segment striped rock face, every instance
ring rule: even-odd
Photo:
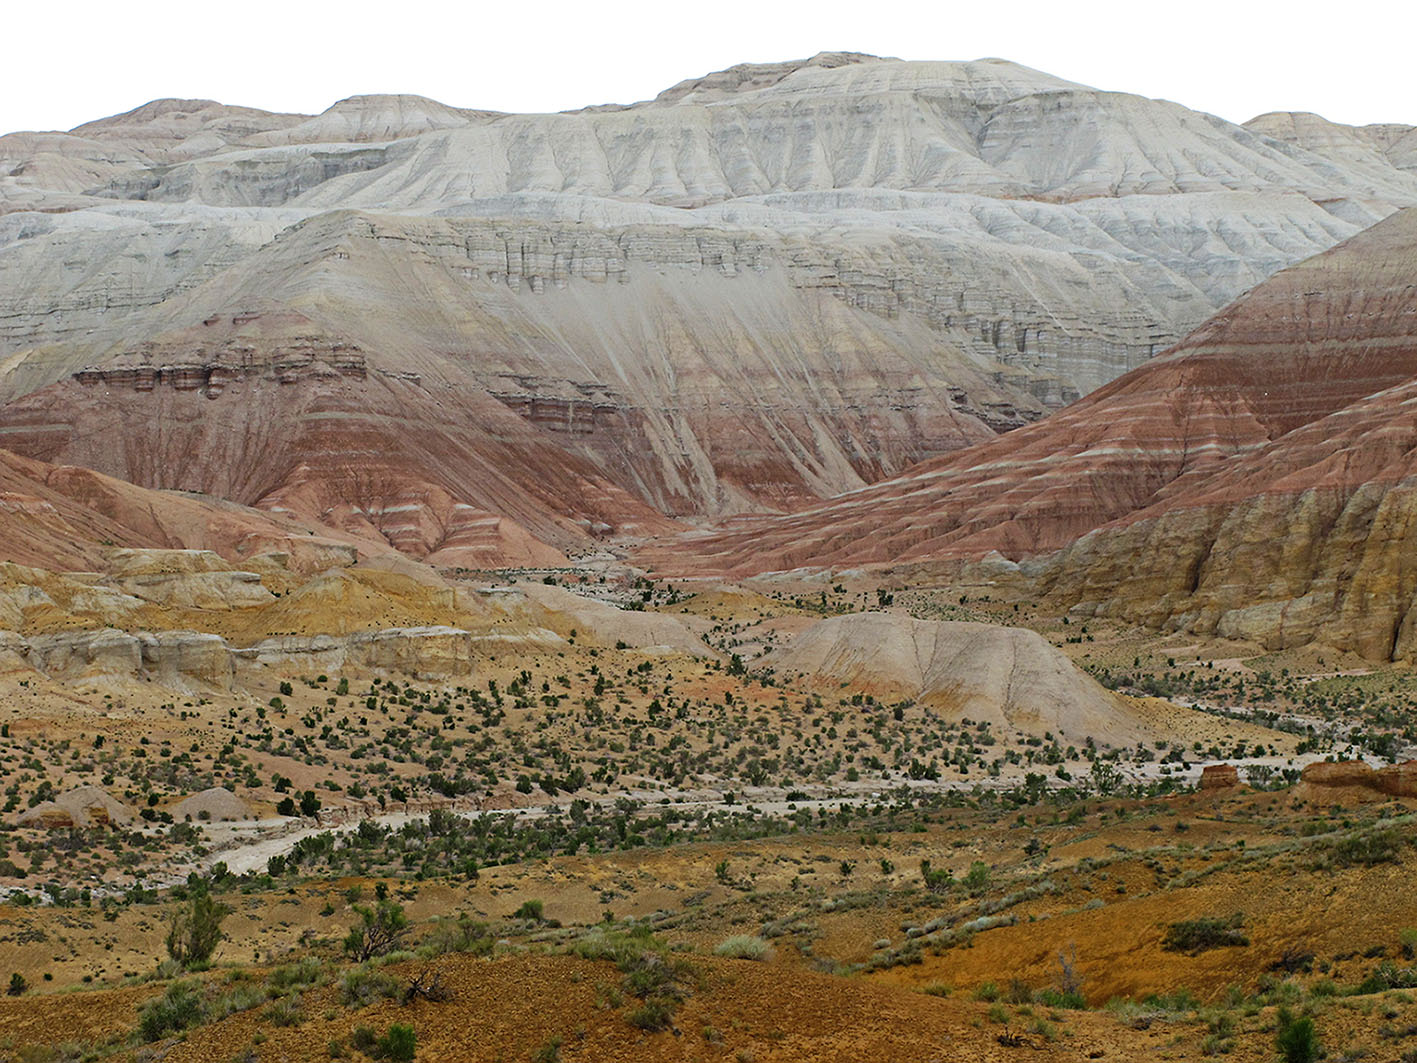
[[[1083,615],[1117,616],[1157,626],[1256,640],[1273,649],[1318,640],[1377,659],[1410,658],[1417,629],[1410,617],[1417,581],[1410,572],[1417,387],[1417,212],[1406,211],[1257,287],[1162,356],[1036,425],[785,518],[732,527],[684,541],[684,567],[742,573],[804,566],[965,562],[996,552],[1023,565],[1034,592]],[[671,568],[675,557],[668,549],[646,551],[647,559]]]
[[[197,490],[379,540],[417,558],[455,567],[558,563],[613,539],[666,535],[706,519],[800,510],[1029,424],[1146,362],[1246,288],[1417,200],[1417,179],[1395,134],[1359,152],[1292,122],[1247,129],[1164,102],[1090,88],[1004,61],[906,63],[835,52],[799,62],[744,66],[684,82],[646,103],[553,115],[497,115],[410,96],[355,96],[316,116],[277,114],[197,100],[163,100],[68,132],[0,136],[0,447],[51,462],[80,464],[147,486]],[[1022,513],[1004,541],[1053,545],[1106,512],[1133,507],[1198,457],[1220,457],[1257,440],[1227,433],[1225,397],[1198,397],[1185,422],[1156,439],[1138,481],[1096,486],[1071,515]],[[1081,464],[1106,481],[1129,458],[1101,439]],[[902,557],[933,531],[897,529],[880,553]],[[1042,478],[1076,470],[1005,448]],[[837,553],[837,542],[811,539],[811,552]]]

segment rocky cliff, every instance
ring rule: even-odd
[[[1082,615],[1116,616],[1158,627],[1250,639],[1275,649],[1318,641],[1377,659],[1412,659],[1417,641],[1417,581],[1412,572],[1417,375],[1417,211],[1407,211],[1255,288],[1166,354],[1039,424],[783,519],[730,528],[680,544],[698,567],[742,572],[802,565],[966,561],[997,551],[1034,593]],[[672,551],[649,552],[671,566]]]
[[[165,100],[67,132],[0,136],[0,444],[34,457],[89,465],[147,486],[191,488],[325,522],[452,567],[549,562],[613,536],[668,532],[676,520],[799,508],[1028,423],[1144,362],[1245,288],[1417,199],[1417,181],[1393,132],[1390,148],[1340,154],[1278,122],[1247,129],[1172,104],[1089,88],[1006,62],[906,63],[837,52],[801,62],[743,66],[685,82],[645,103],[555,115],[499,115],[412,97],[351,97],[318,116],[280,115],[203,101]]]

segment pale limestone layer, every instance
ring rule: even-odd
[[[832,687],[848,683],[853,690],[873,691],[884,700],[909,698],[946,713],[950,719],[967,719],[1034,734],[1050,731],[1068,741],[1081,743],[1090,737],[1101,743],[1124,746],[1152,733],[1140,712],[1100,686],[1043,638],[1030,630],[977,623],[915,620],[895,614],[855,614],[816,622],[783,648],[772,651],[760,663],[783,672],[800,673]]]
[[[649,102],[548,115],[500,115],[411,96],[352,96],[316,116],[269,113],[202,100],[162,100],[64,132],[0,136],[0,424],[0,445],[42,459],[88,465],[144,485],[204,491],[373,537],[414,557],[453,567],[560,563],[613,537],[659,535],[705,517],[797,509],[1022,425],[1143,363],[1242,290],[1417,199],[1402,128],[1348,132],[1293,117],[1238,126],[1172,103],[1090,88],[1001,60],[907,63],[842,52],[801,61],[745,65],[684,81]]]

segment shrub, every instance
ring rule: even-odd
[[[1243,913],[1237,913],[1225,919],[1207,917],[1170,924],[1162,942],[1163,949],[1195,955],[1214,948],[1249,945],[1249,939],[1242,933]]]
[[[169,954],[176,963],[188,968],[208,962],[222,938],[221,925],[232,908],[215,900],[206,891],[200,891],[186,905],[177,909],[172,914],[166,945]]]
[[[940,893],[948,891],[954,883],[953,874],[947,869],[934,869],[928,859],[922,859],[920,866],[923,879],[927,890],[933,893]]]
[[[294,963],[281,966],[272,971],[268,979],[268,984],[274,992],[281,993],[293,989],[310,987],[321,983],[324,977],[324,965],[317,957],[309,956]]]
[[[232,1014],[248,1010],[261,1004],[268,998],[264,987],[251,984],[241,984],[219,997],[209,1006],[208,1018],[218,1020]]]
[[[526,900],[513,914],[513,918],[538,922],[544,921],[544,903],[540,900]]]
[[[361,964],[373,957],[386,955],[394,951],[410,931],[407,917],[401,905],[385,898],[379,900],[374,907],[354,905],[354,910],[360,917],[360,922],[351,928],[343,943],[345,951]]]
[[[351,1033],[351,1042],[355,1049],[366,1054],[372,1053],[378,1041],[378,1036],[371,1027],[362,1024],[356,1026]]]
[[[976,894],[982,892],[988,887],[990,879],[990,867],[982,861],[974,861],[964,879],[964,884],[970,892]]]
[[[345,1005],[364,1007],[381,999],[397,999],[403,995],[403,987],[398,980],[382,971],[363,965],[344,972],[340,979],[339,987],[340,999]]]
[[[626,934],[595,930],[576,943],[573,950],[585,959],[612,960],[624,975],[623,987],[626,992],[641,999],[642,1003],[627,1015],[628,1021],[638,1028],[652,1032],[668,1029],[671,1024],[676,1006],[689,995],[688,983],[695,977],[694,968],[687,963],[670,959],[665,953],[663,945],[655,940],[647,927],[638,925]]]
[[[761,937],[750,935],[733,935],[722,942],[713,950],[716,955],[730,958],[763,961],[771,957],[771,949],[767,942]]]
[[[278,1026],[293,1026],[303,1021],[304,1015],[301,1005],[301,999],[299,994],[294,994],[289,996],[279,997],[264,1010],[261,1016]]]
[[[476,921],[466,914],[454,919],[442,919],[435,922],[425,938],[419,951],[434,956],[455,952],[487,955],[493,950],[494,940],[486,923]]]
[[[7,991],[7,995],[12,996],[19,996],[24,994],[29,988],[29,984],[22,974],[18,972],[14,972],[11,977]]]
[[[1286,1008],[1280,1008],[1278,1015],[1278,1027],[1275,1042],[1283,1063],[1314,1063],[1319,1058],[1320,1048],[1313,1019],[1309,1017],[1296,1017]]]
[[[1399,935],[1400,946],[1403,958],[1410,960],[1417,959],[1417,928],[1403,928]]]
[[[377,1041],[371,1054],[376,1059],[388,1061],[388,1063],[412,1063],[416,1053],[416,1034],[412,1025],[394,1023],[388,1029],[384,1036]]]
[[[1357,865],[1372,866],[1382,863],[1399,861],[1404,840],[1400,829],[1396,827],[1387,827],[1360,833],[1351,834],[1328,843],[1323,850],[1326,860],[1320,860],[1320,866],[1348,867]]]
[[[1051,987],[1040,990],[1035,996],[1036,1002],[1051,1008],[1073,1010],[1086,1010],[1087,1006],[1086,998],[1078,990],[1061,990]]]
[[[1394,989],[1417,989],[1417,967],[1400,968],[1390,960],[1382,963],[1367,976],[1359,986],[1357,992],[1361,994],[1369,994]]]
[[[141,1008],[139,1018],[139,1032],[143,1039],[149,1042],[156,1041],[170,1034],[182,1031],[204,1020],[207,1011],[199,983],[189,980],[171,983],[162,997],[150,1001]]]
[[[661,998],[653,998],[633,1009],[626,1016],[629,1023],[637,1028],[650,1032],[658,1032],[668,1029],[672,1025],[674,1010],[673,1004],[669,1001]]]

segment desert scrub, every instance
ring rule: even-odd
[[[302,1001],[299,993],[293,993],[287,996],[277,997],[262,1013],[262,1017],[277,1026],[295,1026],[304,1020],[305,1016],[301,1005]]]
[[[1242,933],[1243,913],[1237,913],[1225,919],[1208,917],[1171,923],[1162,941],[1162,949],[1195,955],[1214,948],[1244,946],[1249,945],[1249,939]]]
[[[1366,831],[1353,833],[1328,841],[1319,847],[1312,865],[1312,869],[1321,870],[1359,866],[1374,866],[1382,863],[1400,861],[1405,841],[1401,829],[1395,825]]]
[[[372,907],[354,905],[354,911],[360,916],[360,922],[351,928],[343,943],[344,950],[353,958],[361,963],[375,957],[387,955],[399,949],[411,929],[402,905],[383,897]]]
[[[669,1029],[672,1025],[675,1007],[674,1002],[660,998],[653,998],[630,1010],[626,1017],[629,1023],[639,1029],[649,1032],[658,1032]]]
[[[141,1008],[139,1016],[139,1033],[144,1041],[152,1042],[194,1026],[205,1020],[208,1011],[199,983],[192,979],[171,983],[162,997],[150,1001]]]
[[[1365,977],[1357,988],[1357,994],[1368,994],[1382,992],[1393,989],[1417,989],[1417,967],[1402,968],[1389,960],[1382,963]]]
[[[303,958],[295,963],[283,965],[273,970],[268,978],[268,984],[274,996],[296,989],[302,989],[322,984],[325,979],[325,970],[323,962],[315,956]]]
[[[169,955],[180,966],[191,969],[206,966],[222,938],[221,924],[233,909],[217,901],[203,889],[194,895],[186,906],[175,909],[171,916],[166,944]]]
[[[714,950],[715,955],[730,958],[763,961],[770,959],[772,954],[770,946],[763,938],[752,935],[734,935],[721,942]]]
[[[1313,1019],[1306,1016],[1295,1016],[1287,1008],[1281,1007],[1278,1012],[1275,1042],[1282,1063],[1315,1063],[1320,1054],[1320,1047]]]
[[[236,985],[213,1001],[209,1010],[209,1017],[215,1021],[232,1014],[255,1008],[267,1000],[267,990],[259,985],[247,983]]]
[[[344,971],[339,980],[339,993],[341,1002],[348,1006],[361,1008],[382,999],[397,999],[403,995],[403,987],[399,980],[382,971],[367,964]]]
[[[636,1027],[653,1033],[671,1027],[675,1008],[689,995],[691,982],[697,977],[697,971],[687,962],[671,958],[663,943],[655,939],[647,926],[640,923],[626,932],[594,930],[571,947],[575,954],[587,959],[613,961],[623,975],[622,988],[626,994],[638,998],[642,1002],[627,1014],[627,1020]]]
[[[390,1025],[386,1033],[380,1036],[368,1026],[357,1026],[350,1037],[354,1047],[372,1059],[389,1063],[412,1063],[416,1053],[416,1033],[411,1025],[396,1023]]]
[[[437,919],[419,946],[418,953],[426,958],[452,953],[466,953],[479,956],[489,955],[492,951],[495,940],[485,923],[477,921],[466,915],[461,915],[454,919]]]

